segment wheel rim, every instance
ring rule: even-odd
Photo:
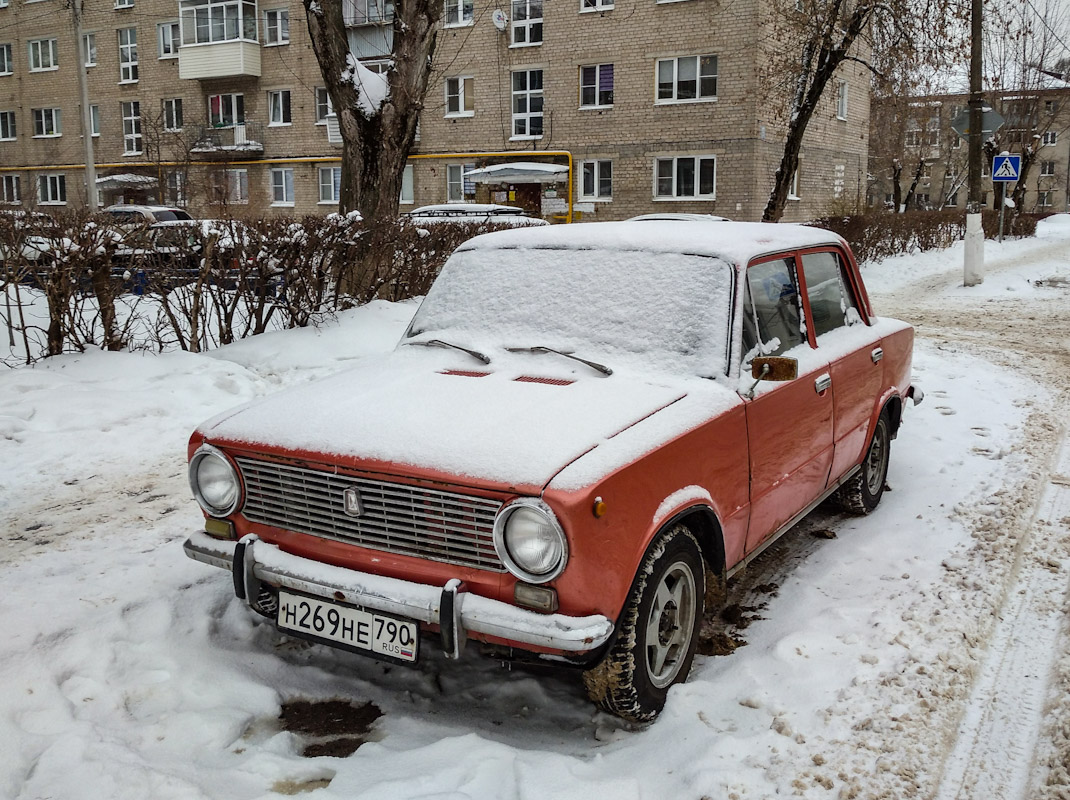
[[[678,675],[682,663],[689,649],[695,620],[697,594],[694,576],[690,566],[679,560],[671,565],[663,574],[656,588],[646,627],[646,663],[648,676],[655,687],[662,688],[672,683]]]
[[[879,420],[867,458],[865,468],[867,488],[871,496],[877,495],[882,490],[886,476],[886,460],[888,450],[887,446],[888,442],[884,421]]]

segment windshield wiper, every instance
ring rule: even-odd
[[[465,353],[485,364],[489,364],[491,359],[485,355],[477,351],[454,344],[438,339],[432,339],[430,340],[406,342],[406,345],[438,347],[454,349]]]
[[[602,364],[581,358],[571,353],[566,352],[543,346],[534,346],[532,347],[524,347],[506,348],[507,352],[553,353],[568,358],[586,365],[599,372],[607,376],[614,374],[612,369]]]

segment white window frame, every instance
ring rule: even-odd
[[[708,102],[716,102],[718,98],[719,60],[717,54],[707,53],[706,54],[690,55],[655,59],[655,105]],[[695,98],[680,97],[681,76],[681,62],[694,60],[695,78]],[[672,97],[661,97],[663,65],[671,65],[671,75]],[[703,79],[713,81],[713,93],[702,94]],[[712,60],[713,72],[704,76],[702,70],[704,59]],[[709,66],[710,60],[705,65]]]
[[[220,93],[207,96],[207,102],[209,126],[223,128],[229,128],[245,123],[244,110],[244,93]],[[220,106],[218,118],[212,111],[212,102],[213,98],[220,98],[219,104]],[[228,110],[231,118],[230,122],[226,122]]]
[[[242,205],[249,203],[248,168],[227,168],[211,173],[210,188],[213,204]]]
[[[294,170],[290,167],[280,167],[270,169],[271,191],[272,199],[271,206],[276,207],[291,207],[295,206]]]
[[[461,203],[468,202],[466,195],[472,192],[465,192],[466,184],[473,186],[472,182],[464,180],[464,173],[475,169],[476,165],[472,163],[453,163],[446,166],[446,193],[447,203]]]
[[[0,141],[13,141],[17,140],[17,123],[16,112],[9,110],[2,110],[0,113]]]
[[[93,103],[90,107],[90,126],[91,136],[94,138],[99,138],[100,134],[100,110],[99,105]]]
[[[0,62],[0,76],[5,76],[12,75],[14,71],[12,45],[9,43],[0,44],[0,53],[4,54]]]
[[[333,116],[333,105],[329,93],[325,87],[314,87],[314,101],[316,121],[315,125],[327,125],[327,117]]]
[[[544,100],[545,85],[543,68],[513,70],[510,76],[511,88],[511,135],[510,140],[534,140],[542,138],[544,128],[543,124],[545,111]],[[516,77],[524,74],[525,87],[521,89],[516,89]],[[539,89],[531,89],[532,76],[538,72]],[[533,120],[538,120],[539,133],[531,133]],[[538,101],[539,110],[535,113],[531,109],[534,100]],[[517,111],[519,101],[524,103],[524,111]],[[518,122],[523,124],[524,132],[518,134]]]
[[[848,112],[848,100],[849,92],[847,80],[841,80],[837,82],[836,103],[836,116],[838,120],[846,121]]]
[[[177,170],[173,170],[164,173],[164,202],[179,206],[185,206],[187,203],[186,190],[186,176],[184,172]]]
[[[445,0],[445,9],[443,17],[443,27],[449,28],[456,27],[464,27],[474,25],[474,0]]]
[[[0,175],[0,203],[7,205],[17,205],[21,204],[21,183],[20,176],[16,174],[8,174],[6,175]]]
[[[97,66],[97,46],[95,33],[85,33],[83,36],[83,49],[85,60],[84,67],[89,68]]]
[[[289,89],[268,91],[268,109],[269,127],[280,127],[292,125],[291,93]]]
[[[117,10],[125,9],[134,7],[134,0],[115,0],[114,4],[114,8]]]
[[[165,98],[161,100],[162,116],[162,124],[164,132],[180,132],[183,128],[183,113],[182,98]]]
[[[139,81],[137,42],[137,27],[121,28],[117,32],[119,47],[120,77],[119,84],[131,84]]]
[[[580,161],[577,167],[577,193],[579,200],[587,202],[612,202],[612,159],[593,159]],[[603,184],[607,179],[609,183],[609,193],[603,193]],[[591,180],[591,190],[587,191],[587,180],[589,176]],[[605,174],[608,165],[608,176]]]
[[[33,138],[57,138],[62,136],[62,113],[60,107],[36,108],[31,110],[34,123],[34,133]]]
[[[510,47],[514,48],[538,46],[543,43],[544,0],[511,0],[510,31]]]
[[[1045,160],[1040,162],[1040,169],[1039,173],[1040,177],[1054,177],[1056,173],[1056,164],[1054,160]]]
[[[140,101],[120,102],[120,108],[123,127],[123,138],[124,156],[143,155],[143,140],[140,110]]]
[[[180,18],[183,45],[208,44],[231,41],[258,41],[258,13],[256,0],[179,0]]]
[[[264,10],[264,47],[286,45],[290,43],[289,28],[289,10],[282,8]]]
[[[461,75],[446,78],[444,82],[445,96],[445,118],[470,117],[474,116],[474,75]],[[456,102],[457,111],[451,111],[451,100]]]
[[[653,200],[659,202],[673,202],[716,199],[717,159],[716,154],[698,154],[696,155],[672,156],[667,155],[654,158],[653,181]],[[679,180],[681,163],[689,160],[693,162],[694,194],[680,194]],[[702,161],[713,161],[713,184],[711,192],[703,193],[699,191],[701,174]],[[659,178],[661,165],[665,162],[671,163],[671,194],[659,194]]]
[[[610,83],[612,84],[615,79],[615,72],[613,63],[591,65],[582,65],[579,69],[580,93],[580,109],[603,109],[612,108],[614,104],[613,92],[614,88],[610,88],[611,99],[606,103],[601,102],[601,85],[604,71],[608,68]],[[584,103],[584,90],[589,89],[593,90],[594,103]],[[585,70],[594,70],[594,84],[585,83]]]
[[[593,13],[606,11],[614,9],[614,0],[581,0],[580,7],[580,13]]]
[[[404,205],[415,205],[414,188],[414,165],[408,164],[403,168],[401,190],[399,204]]]
[[[801,199],[799,192],[799,168],[798,165],[792,176],[788,194],[786,200],[794,200],[796,201]]]
[[[1042,146],[1055,146],[1058,142],[1058,131],[1049,130],[1044,132],[1042,136]]]
[[[319,198],[318,205],[337,205],[340,201],[340,191],[341,167],[319,167],[318,172]]]
[[[157,24],[157,30],[158,60],[178,58],[181,44],[181,34],[178,20],[171,20]]]
[[[30,72],[36,72],[53,71],[58,69],[57,48],[57,38],[45,38],[32,40],[28,42]],[[39,66],[34,67],[35,56]]]
[[[1054,192],[1050,190],[1044,190],[1042,191],[1038,191],[1037,202],[1037,208],[1049,208],[1054,204],[1052,203]]]
[[[67,205],[65,178],[65,173],[44,173],[38,175],[38,205]]]

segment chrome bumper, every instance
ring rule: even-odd
[[[258,594],[257,585],[262,582],[313,595],[436,625],[442,629],[443,648],[448,656],[458,657],[467,632],[478,633],[514,642],[567,652],[581,653],[595,649],[607,642],[613,631],[613,623],[603,615],[574,617],[558,614],[542,614],[462,591],[460,580],[449,580],[443,588],[364,573],[319,562],[286,553],[253,535],[247,535],[239,542],[216,539],[203,532],[194,532],[184,544],[185,554],[194,560],[231,571],[237,596],[252,605]]]

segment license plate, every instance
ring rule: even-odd
[[[280,591],[277,623],[280,629],[298,632],[304,635],[351,649],[367,651],[379,656],[407,662],[416,662],[418,654],[418,625],[411,621],[334,603],[313,597]]]

